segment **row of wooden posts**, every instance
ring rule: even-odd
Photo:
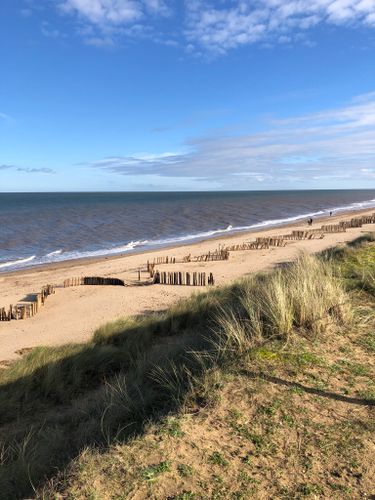
[[[147,268],[148,272],[152,269],[157,265],[170,264],[182,263],[199,262],[203,262],[225,260],[229,260],[229,251],[223,248],[214,251],[210,251],[207,253],[197,256],[192,257],[191,254],[184,256],[180,261],[174,257],[164,256],[154,258],[153,262],[147,261]]]
[[[191,273],[187,272],[162,272],[156,271],[154,275],[153,283],[157,284],[172,285],[197,286],[207,286],[205,285],[213,286],[215,282],[212,272],[207,276],[205,272],[195,272]]]
[[[64,280],[63,284],[64,288],[73,286],[88,285],[94,285],[121,286],[125,286],[125,282],[123,280],[116,278],[91,277],[90,277],[74,277],[76,278],[71,278]]]
[[[163,256],[162,257],[158,257],[154,258],[153,263],[154,264],[172,264],[176,263],[176,259],[175,257]]]
[[[355,228],[362,227],[363,224],[368,224],[375,223],[375,213],[369,216],[364,216],[351,219],[346,221],[342,221],[337,224],[323,225],[321,227],[302,231],[298,230],[294,230],[289,234],[279,236],[267,237],[258,237],[255,242],[247,242],[240,244],[228,246],[224,248],[229,251],[235,251],[259,249],[266,249],[272,246],[286,246],[286,240],[292,240],[319,239],[323,238],[325,233],[339,233],[346,232],[346,228]]]
[[[229,260],[229,251],[236,251],[268,248],[272,246],[286,246],[286,240],[298,240],[318,238],[324,237],[324,233],[337,233],[346,232],[346,228],[358,228],[365,224],[375,223],[375,213],[369,216],[356,217],[346,221],[342,221],[337,224],[323,225],[319,228],[310,229],[306,231],[293,230],[290,234],[270,237],[259,237],[253,242],[246,242],[241,244],[221,247],[217,250],[193,258],[189,255],[183,258],[181,262],[202,262],[220,260]],[[154,268],[156,264],[176,264],[176,257],[158,257],[151,263],[147,260],[147,270],[155,284],[198,286],[214,285],[215,281],[212,272],[207,276],[205,272],[160,272]],[[7,308],[0,308],[0,321],[7,321],[23,319],[34,316],[45,302],[46,298],[55,292],[54,285],[45,285],[31,302],[19,303],[15,306],[11,305]],[[63,284],[64,288],[81,285],[104,285],[125,286],[125,282],[117,278],[89,277],[75,277],[64,280]],[[140,270],[138,270],[138,278],[140,281]]]
[[[291,234],[283,235],[284,240],[291,240],[322,239],[324,236],[324,232],[320,229],[316,229],[312,230],[303,231],[299,230],[293,230]]]
[[[258,249],[264,249],[269,248],[269,244],[264,242],[260,243],[261,242],[244,242],[244,243],[226,246],[225,248],[228,252],[237,251],[253,250]]]
[[[47,297],[55,292],[54,285],[47,285],[42,288],[40,293],[36,293],[32,301],[23,303],[19,303],[14,306],[10,305],[8,309],[4,308],[0,308],[0,321],[7,321],[24,319],[33,317],[39,310],[41,306],[43,306]]]
[[[346,232],[346,228],[344,225],[338,224],[334,224],[336,225],[322,225],[321,228],[322,232],[327,233],[341,233]]]

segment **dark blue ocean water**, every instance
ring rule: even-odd
[[[77,258],[117,254],[208,238],[215,235],[276,225],[316,215],[323,215],[331,210],[338,211],[371,207],[375,207],[375,189],[370,190],[322,191],[224,192],[189,193],[185,192],[165,193],[98,193],[0,194],[0,272],[46,263]]]

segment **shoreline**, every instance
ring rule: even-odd
[[[104,324],[121,318],[148,314],[166,309],[181,299],[206,291],[206,287],[154,285],[117,287],[111,286],[75,286],[68,288],[57,288],[56,293],[50,297],[35,317],[18,321],[0,322],[0,365],[17,358],[27,349],[39,346],[54,346],[71,343],[88,342],[96,329]],[[97,276],[118,278],[129,284],[137,281],[138,269],[142,268],[142,278],[146,278],[145,263],[157,256],[174,256],[180,261],[188,254],[201,255],[214,250],[221,243],[236,245],[259,236],[274,236],[287,233],[293,229],[308,230],[306,220],[280,226],[217,236],[202,241],[159,249],[93,259],[82,259],[52,264],[0,274],[0,307],[6,307],[24,300],[47,284],[62,285],[64,279],[81,276]],[[289,241],[285,247],[231,252],[229,260],[208,262],[191,262],[156,266],[161,271],[202,272],[213,273],[216,285],[225,285],[250,274],[269,269],[293,260],[303,251],[313,254],[350,242],[363,234],[375,231],[375,224],[352,229],[342,233],[327,233],[323,239]],[[313,229],[326,221],[332,224],[357,216],[375,213],[374,209],[362,209],[314,219]]]
[[[54,271],[74,267],[80,264],[92,264],[99,263],[103,261],[117,260],[136,255],[153,254],[193,246],[202,243],[219,241],[242,235],[248,237],[254,234],[269,232],[283,229],[299,227],[306,221],[306,217],[302,217],[294,222],[287,222],[265,227],[256,227],[252,229],[239,230],[226,233],[200,239],[194,239],[181,243],[178,242],[156,248],[136,249],[112,255],[104,255],[93,257],[80,257],[48,263],[44,263],[22,267],[23,268],[6,271],[0,271],[0,278],[4,277],[21,275],[26,272],[30,273],[34,272],[36,273],[45,270]],[[341,210],[339,214],[314,216],[314,227],[317,223],[321,224],[322,222],[340,220],[344,217],[355,217],[375,211],[375,205],[374,207],[347,211]]]

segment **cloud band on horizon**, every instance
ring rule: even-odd
[[[354,99],[346,106],[297,117],[270,121],[268,130],[259,133],[200,137],[188,140],[183,146],[183,152],[156,154],[137,154],[121,157],[111,157],[84,164],[89,167],[127,176],[156,175],[161,177],[194,179],[203,182],[214,182],[219,188],[245,186],[250,188],[267,186],[271,188],[289,182],[301,187],[311,186],[323,179],[338,183],[352,179],[364,183],[375,180],[375,92]]]

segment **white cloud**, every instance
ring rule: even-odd
[[[237,136],[203,137],[188,141],[185,145],[186,153],[167,153],[160,155],[135,155],[124,157],[109,158],[88,164],[89,166],[124,175],[155,175],[172,178],[193,178],[217,183],[221,188],[255,188],[258,182],[270,188],[291,184],[295,187],[314,187],[314,183],[324,179],[340,187],[340,182],[352,180],[354,184],[373,182],[375,161],[375,94],[369,94],[353,100],[345,107],[288,119],[272,121],[265,132]]]
[[[204,0],[186,0],[187,20],[187,26],[186,35],[190,44],[221,55],[230,49],[259,42],[282,42],[320,24],[343,25],[359,25],[367,27],[375,27],[375,0],[224,0],[220,2],[215,2]]]
[[[75,13],[94,24],[105,25],[119,24],[136,21],[143,15],[142,3],[132,0],[66,0],[61,4],[61,8],[68,13]]]
[[[375,0],[212,0],[184,0],[184,21],[180,28],[181,34],[179,41],[184,43],[187,52],[197,55],[208,54],[223,54],[231,49],[256,43],[269,44],[282,44],[296,42],[308,44],[314,43],[307,36],[307,31],[319,25],[345,26],[375,28]],[[177,11],[178,0],[59,0],[57,4],[62,12],[78,20],[81,32],[88,28],[94,32],[89,43],[96,45],[110,45],[118,37],[144,36],[142,29],[134,32],[130,28],[135,25],[151,29],[154,20]],[[152,37],[157,43],[166,37],[170,39],[168,32],[161,33],[157,31]],[[178,41],[172,40],[174,46]],[[85,41],[89,40],[83,35]]]
[[[31,173],[38,173],[51,174],[56,173],[53,169],[44,167],[40,168],[22,167],[18,167],[14,165],[8,164],[4,164],[0,165],[0,170],[13,170],[18,172]]]
[[[59,4],[60,11],[77,19],[78,23],[77,32],[83,39],[86,44],[101,47],[106,47],[115,45],[118,37],[127,37],[129,38],[150,36],[150,28],[152,19],[160,16],[164,16],[168,15],[170,11],[164,0],[61,0]]]
[[[61,10],[68,14],[76,15],[84,23],[94,26],[101,31],[112,32],[116,32],[116,29],[136,23],[145,21],[148,16],[163,16],[167,14],[169,10],[164,0],[64,0],[59,4]]]
[[[185,155],[177,153],[167,152],[160,154],[151,154],[143,153],[125,157],[109,157],[102,160],[96,161],[89,164],[90,167],[101,168],[109,171],[115,173],[134,175],[154,174],[153,170],[155,169],[157,174],[161,167],[174,167],[181,161],[185,159]]]

